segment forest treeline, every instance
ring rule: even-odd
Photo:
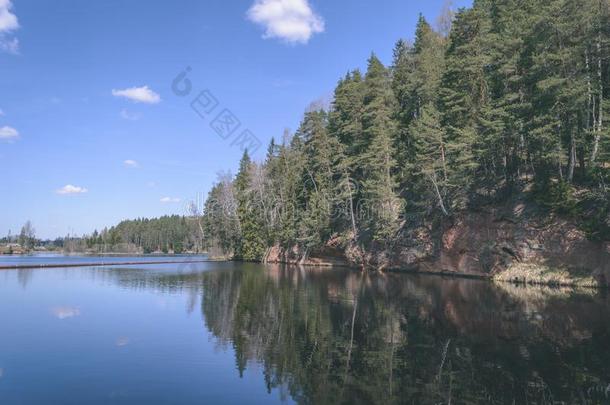
[[[420,15],[413,43],[401,40],[395,44],[391,65],[386,66],[372,53],[365,72],[351,70],[338,82],[330,108],[309,108],[296,132],[270,144],[264,162],[253,162],[245,152],[236,177],[225,175],[212,189],[204,208],[204,228],[207,244],[243,260],[261,260],[269,246],[301,247],[304,251],[325,245],[330,240],[365,251],[389,249],[421,223],[436,225],[480,204],[492,204],[516,198],[529,198],[543,208],[573,217],[592,239],[610,239],[608,184],[610,174],[608,129],[610,73],[610,4],[608,0],[475,0],[474,5],[445,16],[436,30]]]
[[[51,240],[41,240],[36,238],[34,229],[30,221],[24,225],[19,235],[10,236],[0,239],[0,243],[18,243],[27,251],[37,248],[44,248],[48,250],[61,250],[65,252],[96,253],[130,253],[134,254],[149,253],[202,253],[205,248],[201,230],[201,218],[193,216],[185,216],[174,215],[151,219],[142,218],[133,220],[125,220],[114,226],[100,230],[95,230],[92,234],[79,236],[75,235],[68,235]]]
[[[173,215],[150,219],[142,218],[131,220],[125,220],[114,226],[95,231],[88,235],[68,235],[51,240],[43,240],[36,238],[35,230],[31,221],[27,221],[23,226],[20,233],[16,235],[9,235],[0,239],[0,244],[18,243],[26,252],[38,248],[44,248],[48,250],[61,250],[65,252],[114,253],[181,253],[190,252],[199,253],[204,251],[205,245],[202,233],[201,218],[193,215],[183,216]]]

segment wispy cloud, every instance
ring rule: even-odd
[[[122,109],[120,113],[121,118],[125,119],[126,120],[135,121],[140,119],[141,117],[142,116],[138,113],[133,113],[129,111],[126,109]]]
[[[2,126],[4,127],[0,127],[0,140],[11,141],[15,140],[19,138],[19,133],[15,128],[8,126]]]
[[[18,54],[19,52],[19,42],[17,38],[7,39],[3,37],[1,38],[0,39],[0,50],[1,50],[8,53],[14,54]]]
[[[161,96],[152,90],[147,86],[140,87],[133,87],[125,89],[112,89],[112,95],[116,97],[122,97],[130,100],[134,102],[144,103],[151,104],[158,104],[161,100]]]
[[[128,159],[123,162],[124,166],[128,168],[139,168],[139,166],[138,162],[134,160]]]
[[[0,108],[0,116],[4,116],[5,115],[4,111]]]
[[[61,195],[65,195],[78,194],[87,193],[88,191],[86,188],[72,185],[68,184],[61,188],[56,190],[56,193]]]
[[[249,20],[265,28],[264,38],[278,38],[289,43],[297,43],[306,44],[314,34],[323,32],[325,28],[324,21],[322,17],[315,13],[307,0],[256,0],[246,14]]]
[[[164,197],[160,199],[160,202],[165,204],[168,203],[178,203],[182,200],[180,198],[170,197]]]
[[[19,47],[19,42],[17,38],[12,36],[14,31],[18,29],[19,25],[17,17],[12,10],[12,4],[11,0],[0,0],[0,50],[14,54],[18,53]]]

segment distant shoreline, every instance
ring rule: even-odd
[[[97,257],[111,256],[116,257],[176,257],[199,256],[207,255],[207,252],[197,253],[181,253],[179,254],[161,253],[92,253],[76,252],[70,253],[47,251],[35,251],[26,253],[0,254],[0,257],[4,256],[21,257],[44,255],[66,256],[67,257],[74,256]]]
[[[37,264],[33,263],[27,264],[0,265],[0,270],[9,270],[34,269],[80,267],[102,267],[122,265],[139,265],[162,264],[175,264],[198,263],[202,263],[216,261],[212,259],[207,259],[203,260],[193,260],[177,261],[175,260],[171,261],[167,260],[163,261],[131,261],[119,262],[77,263],[54,263],[50,264],[46,263]]]

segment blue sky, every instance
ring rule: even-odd
[[[82,1],[78,0],[0,0],[0,167],[4,173],[0,186],[0,234],[17,233],[24,222],[31,219],[39,237],[50,238],[71,233],[84,234],[125,219],[183,213],[185,202],[206,194],[220,171],[235,171],[242,150],[234,141],[246,128],[263,143],[255,157],[261,159],[272,136],[280,139],[285,128],[296,129],[306,107],[316,99],[329,97],[339,78],[352,68],[364,68],[372,50],[388,65],[394,43],[399,38],[412,39],[419,12],[433,24],[445,0],[408,1],[402,0],[361,1],[341,0],[179,0],[171,2],[135,0]],[[226,108],[241,124],[226,140],[210,127],[211,121]],[[213,112],[199,115],[191,108],[191,102],[205,89],[218,101]],[[172,82],[188,65],[191,93],[183,97],[172,92]],[[453,1],[453,7],[468,6],[470,1]]]

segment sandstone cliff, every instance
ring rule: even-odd
[[[425,272],[480,277],[526,282],[563,285],[610,286],[610,241],[597,242],[588,240],[584,232],[570,221],[541,210],[534,205],[516,202],[501,207],[489,207],[466,213],[436,226],[424,226],[409,230],[396,245],[389,248],[373,247],[365,253],[353,245],[332,240],[323,248],[306,252],[297,248],[285,249],[275,246],[269,249],[265,258],[265,262],[326,266],[353,266],[392,270],[412,270]]]

